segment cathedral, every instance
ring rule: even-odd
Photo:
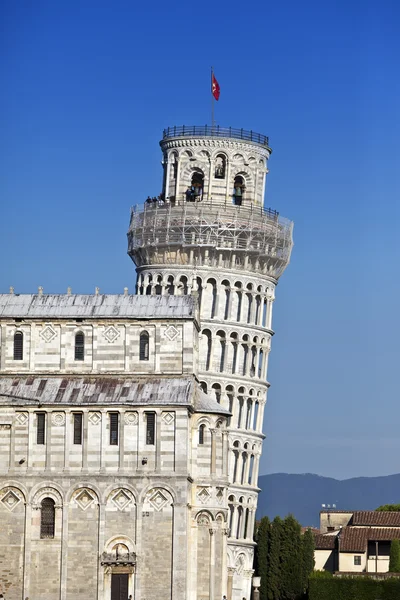
[[[131,296],[126,287],[121,295],[93,294],[48,294],[40,287],[37,294],[19,294],[12,288],[0,297],[0,592],[6,600],[184,600],[250,600],[252,593],[255,518],[257,505],[259,464],[264,436],[262,430],[268,388],[267,371],[272,335],[272,310],[277,282],[290,260],[293,224],[274,210],[263,207],[270,146],[266,136],[242,129],[181,126],[164,130],[161,142],[163,176],[161,194],[131,209],[128,233],[128,253],[137,268],[136,293]]]

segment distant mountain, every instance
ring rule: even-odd
[[[338,480],[313,474],[291,474],[277,473],[259,477],[259,486],[262,490],[259,496],[257,518],[264,516],[274,517],[278,515],[283,517],[289,513],[293,514],[303,526],[314,526],[319,527],[319,512],[322,508],[321,504],[336,504],[336,508],[340,510],[372,510],[383,504],[400,503],[400,474],[378,477],[363,477],[344,480]]]

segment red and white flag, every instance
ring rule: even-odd
[[[216,101],[217,100],[218,102],[220,95],[220,86],[214,75],[214,73],[212,73],[212,87],[211,85],[212,90],[212,94]]]

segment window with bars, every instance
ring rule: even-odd
[[[73,443],[77,445],[82,445],[82,440],[83,418],[83,414],[81,413],[74,413],[73,416],[74,432],[74,436]]]
[[[148,412],[150,413],[146,413],[146,445],[155,445],[155,421],[156,413],[152,412]]]
[[[84,359],[84,336],[83,332],[78,332],[75,336],[75,360],[83,361]]]
[[[203,445],[204,444],[205,430],[205,424],[201,424],[199,427],[199,442],[198,440],[199,445]]]
[[[117,413],[109,413],[110,431],[110,445],[118,445],[118,434],[119,418],[119,414]]]
[[[37,444],[42,445],[46,444],[45,443],[46,416],[45,413],[37,413],[36,417],[37,419]]]
[[[14,360],[23,360],[23,333],[18,331],[14,335],[14,345],[13,350]]]
[[[139,352],[139,360],[143,361],[145,360],[149,360],[149,335],[147,331],[143,331],[140,335]]]
[[[55,503],[53,499],[49,498],[44,498],[41,503],[41,509],[40,532],[40,539],[50,538],[54,538],[55,530]]]

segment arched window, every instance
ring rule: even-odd
[[[234,205],[239,206],[242,204],[242,201],[245,189],[245,184],[243,178],[240,176],[236,176],[234,180],[234,184],[233,203]]]
[[[83,332],[77,332],[75,336],[75,360],[84,360],[84,336]]]
[[[186,194],[186,201],[197,201],[202,199],[203,190],[204,184],[204,175],[200,172],[195,172],[192,177],[191,182],[191,186],[187,189]]]
[[[228,501],[229,513],[229,523],[230,535],[232,535],[232,531],[234,512],[234,508],[235,510],[234,503],[234,498],[233,496],[229,496]]]
[[[55,503],[53,499],[49,498],[44,498],[41,503],[41,509],[40,532],[40,539],[49,538],[54,538],[55,530]]]
[[[149,335],[147,331],[143,331],[140,335],[139,354],[139,360],[142,361],[149,360]]]
[[[244,403],[244,400],[242,396],[239,396],[238,399],[239,408],[238,415],[237,427],[240,429],[241,427],[242,416]]]
[[[253,453],[250,457],[250,463],[249,467],[248,480],[247,482],[250,486],[252,483],[253,474],[254,466],[254,456]]]
[[[247,461],[247,454],[246,452],[242,452],[242,465],[241,482],[242,486],[245,482],[245,478]]]
[[[14,346],[13,350],[14,354],[14,360],[23,360],[23,333],[18,331],[14,334]]]
[[[226,165],[226,158],[222,155],[217,155],[215,162],[215,178],[222,179],[226,178],[225,177]]]
[[[169,276],[168,278],[167,285],[167,291],[169,295],[174,295],[174,280],[173,276]]]
[[[245,514],[244,531],[243,538],[246,539],[248,534],[249,515],[249,510],[247,507],[245,510]]]
[[[250,429],[251,425],[251,417],[252,405],[252,401],[253,400],[249,399],[247,401],[247,407],[246,420],[245,429]]]
[[[198,443],[199,445],[203,445],[204,444],[205,434],[205,424],[201,424],[199,427],[199,439]]]

